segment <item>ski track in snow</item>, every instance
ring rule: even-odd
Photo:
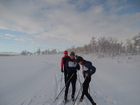
[[[90,85],[91,89],[90,91],[92,92],[90,93],[93,97],[93,98],[95,101],[95,103],[97,98],[97,100],[102,99],[101,102],[98,102],[98,105],[101,105],[99,104],[104,103],[104,105],[117,105],[117,102],[113,99],[110,97],[105,96],[101,93],[97,91],[93,90],[92,89],[92,85],[94,87],[93,83],[91,81],[91,87]],[[55,86],[54,91],[55,91],[53,96],[52,99],[56,98],[56,95],[58,95],[60,91],[60,88],[57,87],[61,87],[60,83],[61,82],[57,80],[59,79],[58,75],[55,75],[55,84],[54,82]],[[77,100],[75,104],[76,105],[90,105],[91,104],[86,97],[84,98],[83,102],[80,103],[79,101],[80,97],[81,93],[82,95],[82,90],[81,90]],[[60,95],[59,99],[57,99],[55,103],[51,102],[51,103],[47,105],[56,105],[57,102],[57,105],[65,105],[63,104],[63,100],[64,96],[63,98],[64,94],[64,91],[63,94]],[[76,97],[78,90],[79,92],[80,85],[77,79],[77,88],[76,95],[75,95]],[[69,97],[71,93],[71,86],[70,84],[69,93]],[[72,103],[71,101],[66,104],[67,105],[72,105],[73,101]],[[81,75],[80,78],[83,78]]]
[[[40,89],[40,90],[39,90],[36,92],[36,95],[34,97],[31,97],[31,99],[27,100],[24,101],[21,105],[34,105],[34,101],[36,103],[36,100],[39,100],[39,102],[37,102],[38,105],[41,104],[41,105],[45,105],[45,102],[47,98],[46,95],[38,96],[37,93],[39,93],[41,91],[42,91],[40,88],[42,87],[39,87],[42,86],[43,84],[45,84],[46,81],[46,79],[50,79],[50,78],[45,78],[45,76],[43,74],[44,78],[42,78],[37,83],[35,86],[32,86],[32,89],[31,89],[29,94],[31,94],[31,92],[35,92],[37,89]],[[28,96],[28,93],[25,95]],[[42,101],[40,101],[40,98]],[[54,66],[54,65],[51,65]],[[51,69],[51,68],[50,69]],[[44,102],[43,102],[44,101]]]
[[[54,102],[55,99],[64,85],[64,78],[60,71],[60,60],[62,56],[63,55],[49,55],[47,56],[28,56],[30,57],[25,56],[9,57],[9,59],[3,57],[0,61],[0,62],[3,66],[0,69],[6,71],[2,71],[3,75],[9,72],[9,68],[14,71],[9,73],[15,74],[13,73],[15,72],[19,72],[14,69],[21,69],[21,72],[23,72],[23,77],[24,75],[26,76],[22,78],[22,74],[16,74],[20,77],[16,76],[14,80],[14,76],[10,75],[9,76],[10,80],[0,74],[0,79],[2,80],[4,77],[6,85],[2,83],[5,83],[1,80],[0,83],[4,85],[0,87],[0,93],[4,94],[5,91],[5,96],[9,99],[7,102],[0,103],[0,105],[64,105],[63,101],[64,97],[64,90],[62,93],[55,103]],[[113,72],[108,71],[114,75],[114,77],[103,71],[100,70],[105,67],[105,63],[101,63],[106,59],[97,59],[93,60],[93,58],[89,55],[87,56],[83,56],[89,60],[94,61],[92,62],[97,68],[97,72],[94,77],[94,74],[93,76],[90,85],[90,93],[97,105],[129,105],[122,102],[124,101],[119,101],[119,99],[117,95],[116,97],[117,92],[111,90],[120,89],[121,92],[124,88],[116,87],[115,83],[119,83],[119,78],[116,78]],[[110,62],[114,61],[116,63],[111,63],[116,65],[120,68],[124,66],[124,67],[128,66],[132,68],[137,67],[136,69],[139,68],[138,64],[134,66],[132,65],[129,66],[130,63],[139,62],[140,62],[140,58],[136,59],[138,57],[119,57],[119,58],[112,60],[107,61]],[[79,95],[78,99],[75,105],[91,105],[91,104],[87,98],[85,97],[82,103],[78,103],[78,101],[81,95],[82,90]],[[78,90],[79,92],[80,85],[77,79],[76,92],[76,97]],[[81,71],[78,71],[81,81],[82,83],[84,81]],[[68,99],[70,99],[71,91],[71,86],[70,84]],[[115,82],[110,81],[110,78],[115,79]],[[114,95],[109,92],[108,94],[108,89],[114,93]],[[67,105],[72,105],[71,101],[66,104]],[[13,84],[10,84],[11,80],[10,79],[13,79]],[[12,65],[11,63],[14,59],[14,63]],[[122,83],[128,83],[123,80]],[[8,66],[4,64],[8,62]],[[139,105],[139,103],[138,103],[134,105]],[[51,58],[55,56],[54,59]],[[36,71],[31,71],[33,69]],[[26,72],[30,72],[28,73],[26,75]],[[21,63],[20,59],[22,59]],[[25,71],[25,75],[24,73],[23,71]],[[8,90],[9,93],[6,92]],[[139,96],[138,94],[137,92],[137,96]],[[101,64],[102,68],[100,66]],[[104,83],[107,82],[107,84]],[[139,84],[136,85],[139,86]],[[114,67],[110,68],[111,69]],[[139,79],[137,76],[136,77]],[[3,90],[4,92],[1,91]]]

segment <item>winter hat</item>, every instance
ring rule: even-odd
[[[75,56],[75,54],[76,53],[72,52],[71,51],[70,56]]]
[[[78,63],[84,60],[81,56],[78,56],[76,60]]]
[[[66,50],[62,53],[67,54],[68,54],[68,51]]]

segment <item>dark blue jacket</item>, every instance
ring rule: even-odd
[[[85,74],[88,73],[89,75],[90,76],[96,72],[96,68],[94,67],[90,61],[84,61],[84,66],[88,68],[88,70],[87,71],[83,71],[84,76],[85,78]]]
[[[77,63],[74,64],[74,60],[73,60],[69,58],[67,61],[66,66],[67,73],[72,74],[72,73],[76,73],[78,69],[79,71],[80,69],[80,65]]]

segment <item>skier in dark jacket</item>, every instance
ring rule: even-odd
[[[72,85],[72,92],[71,97],[74,102],[74,99],[76,87],[77,74],[77,70],[80,70],[80,65],[76,62],[75,57],[75,53],[73,52],[70,53],[70,58],[68,60],[66,64],[66,69],[68,74],[66,87],[65,92],[64,101],[67,102],[67,101],[68,90],[71,82]]]
[[[77,63],[81,64],[83,69],[83,75],[85,79],[84,83],[83,84],[83,90],[80,100],[80,102],[82,102],[84,98],[84,95],[86,95],[86,96],[90,101],[92,104],[92,105],[96,105],[96,104],[90,95],[88,91],[90,80],[91,82],[91,78],[92,74],[94,74],[96,72],[96,68],[94,67],[90,61],[87,61],[82,58],[83,57],[78,56],[76,60],[77,60]]]
[[[61,72],[64,73],[64,81],[66,85],[67,74],[66,65],[67,60],[71,57],[68,56],[68,51],[64,51],[64,57],[62,57],[61,62]]]

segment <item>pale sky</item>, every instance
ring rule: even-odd
[[[140,32],[140,0],[0,0],[0,52],[20,52],[23,50],[27,50],[33,52],[40,48],[43,50],[46,49],[52,49],[56,48],[58,50],[64,50],[74,45],[77,46],[83,46],[84,44],[88,44],[93,36],[98,39],[100,37],[109,37],[109,36],[118,38],[119,41],[125,42],[126,39],[130,39],[134,36],[138,35]]]

